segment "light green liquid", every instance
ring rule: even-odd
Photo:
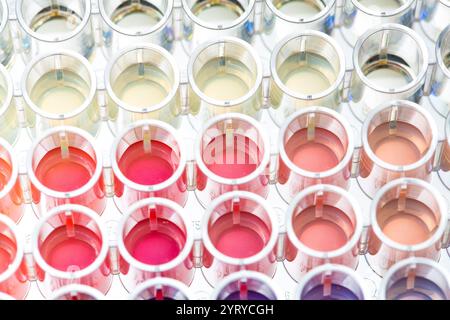
[[[36,15],[31,22],[30,27],[35,32],[42,34],[58,36],[64,35],[76,29],[83,19],[73,11],[65,7],[61,6],[57,6],[56,8],[51,8],[49,7],[42,10],[40,14]]]
[[[125,4],[120,6],[113,12],[111,20],[119,26],[129,30],[133,30],[138,31],[144,29],[150,28],[156,25],[162,18],[164,14],[156,7],[150,3],[146,1],[142,1],[139,3],[135,3],[129,4],[129,2],[125,2]]]
[[[217,24],[224,24],[229,23],[237,19],[244,13],[245,9],[237,2],[230,1],[224,0],[208,0],[206,1],[199,1],[195,3],[191,10],[199,19],[209,22]]]

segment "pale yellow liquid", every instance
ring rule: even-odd
[[[128,6],[120,7],[116,9],[112,16],[112,21],[121,27],[128,29],[137,31],[142,29],[146,29],[154,26],[160,21],[163,16],[163,13],[153,6],[149,4],[148,5],[136,3]]]
[[[40,15],[32,20],[30,25],[31,29],[38,33],[42,34],[58,36],[67,34],[76,29],[79,24],[80,24],[82,19],[72,11],[67,11],[68,9],[64,7],[59,7],[49,11],[44,14]]]
[[[89,91],[89,87],[87,83],[74,72],[63,70],[63,78],[60,80],[57,79],[57,73],[53,71],[45,74],[37,81],[31,92],[31,99],[41,110],[58,115],[65,114],[73,111],[79,108],[85,101]]]
[[[120,74],[114,84],[113,89],[116,95],[126,104],[135,108],[141,108],[150,107],[158,104],[166,98],[170,90],[171,86],[170,80],[168,78],[161,70],[149,64],[145,64],[141,67],[137,64],[128,68]]]
[[[198,73],[196,80],[197,84],[204,94],[211,98],[219,100],[232,100],[240,98],[246,94],[247,94],[254,81],[250,71],[244,64],[234,59],[225,59],[225,65],[222,64],[220,59],[214,59],[205,64]]]
[[[402,6],[402,2],[398,0],[359,0],[359,3],[371,10],[373,10],[382,12],[387,11],[392,11],[397,9],[401,7]]]
[[[292,17],[305,18],[310,18],[318,14],[326,6],[320,1],[316,1],[294,0],[289,1],[280,1],[274,5],[283,13]]]
[[[365,76],[369,79],[371,84],[384,88],[389,89],[396,89],[404,86],[408,84],[410,80],[404,73],[397,69],[383,68],[374,70]]]
[[[229,1],[223,1],[209,1],[197,2],[191,9],[194,14],[200,19],[204,21],[213,23],[218,24],[223,24],[231,22],[239,18],[245,10],[240,6],[236,3]]]
[[[289,57],[278,69],[278,75],[285,85],[291,90],[300,94],[315,94],[320,93],[328,89],[336,79],[334,72],[328,61],[317,55],[309,53],[302,57],[300,54],[295,54]]]

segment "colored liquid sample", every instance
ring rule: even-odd
[[[323,57],[313,53],[295,53],[288,58],[278,67],[277,72],[278,75],[285,85],[292,91],[298,94],[309,95],[317,94],[327,90],[336,79],[335,71],[330,63]],[[301,1],[293,1],[297,3]]]
[[[146,64],[135,64],[125,69],[117,78],[114,82],[113,89],[119,99],[129,106],[138,109],[146,107],[150,108],[162,102],[167,96],[171,88],[171,81],[160,69],[151,64],[144,63]]]
[[[432,210],[419,201],[411,199],[406,199],[405,205],[404,209],[399,209],[399,200],[392,200],[379,209],[377,213],[377,221],[383,233],[392,240],[398,243],[406,245],[413,245],[421,243],[429,239],[437,227],[438,222],[437,222]]]
[[[235,258],[248,258],[258,253],[264,248],[268,241],[270,236],[270,231],[264,222],[258,217],[250,213],[240,211],[238,221],[233,221],[233,213],[228,213],[223,215],[215,221],[213,225],[209,227],[209,235],[213,244],[218,251],[227,256]]]
[[[167,145],[161,142],[151,140],[151,148],[145,151],[143,140],[130,145],[121,157],[118,164],[121,171],[129,180],[142,185],[155,185],[164,182],[172,176],[176,168],[178,162],[178,158],[175,152]]]
[[[86,100],[87,97],[90,90],[89,86],[79,74],[66,69],[60,69],[62,70],[48,72],[40,77],[32,88],[30,96],[32,101],[43,111],[56,115],[66,114],[74,111],[81,107]]]
[[[54,268],[63,271],[76,271],[84,269],[94,262],[100,251],[102,244],[102,240],[93,232],[89,229],[80,225],[76,225],[70,230],[65,226],[61,226],[57,228],[48,235],[40,247],[41,253],[45,261]]]
[[[395,10],[399,8],[403,5],[405,1],[401,0],[358,0],[358,2],[367,8],[379,12],[386,12]]]
[[[300,130],[290,137],[285,146],[286,153],[291,161],[300,168],[312,172],[323,172],[331,169],[337,166],[342,159],[345,153],[345,149],[339,138],[330,131],[320,128],[315,129],[314,137],[308,141],[308,137],[307,128]]]
[[[14,256],[16,252],[16,246],[12,240],[8,237],[2,234],[0,234],[0,274],[1,274],[6,271],[11,263],[13,262]]]
[[[311,18],[318,14],[326,5],[320,0],[313,1],[303,0],[286,0],[284,1],[278,1],[274,2],[275,7],[283,13],[292,17],[302,18],[306,19]]]
[[[236,291],[227,296],[224,300],[236,301],[241,300],[246,300],[261,301],[268,300],[270,299],[265,296],[255,291],[249,290],[246,295],[248,297],[245,299],[241,299],[241,296],[239,291]]]
[[[336,284],[332,284],[331,287],[330,294],[324,295],[324,285],[319,285],[315,287],[302,296],[302,300],[359,300],[358,296],[356,295],[350,290],[345,287]]]
[[[446,300],[446,296],[442,289],[437,285],[433,282],[425,278],[421,277],[415,277],[414,284],[411,288],[407,288],[407,279],[403,278],[394,283],[389,289],[386,296],[388,300]]]
[[[160,265],[168,262],[177,257],[184,246],[186,239],[184,232],[175,224],[167,220],[158,218],[156,225],[152,227],[149,220],[144,220],[138,223],[129,233],[125,239],[125,245],[127,249],[133,257],[143,263],[151,265]]]
[[[119,26],[128,30],[137,32],[143,30],[143,25],[145,29],[151,28],[156,25],[162,18],[163,14],[157,7],[146,1],[135,2],[131,2],[127,1],[122,4],[114,11],[112,15],[111,20]]]
[[[336,250],[344,246],[353,233],[353,227],[352,223],[345,213],[339,209],[328,205],[324,205],[322,211],[322,217],[316,217],[316,207],[310,207],[304,210],[298,215],[293,220],[294,231],[300,241],[305,245],[310,248],[318,251],[325,252]]]
[[[81,22],[81,18],[72,10],[66,7],[56,4],[49,8],[44,8],[31,22],[31,29],[38,33],[43,34],[59,36],[64,36],[76,29]]]
[[[67,192],[79,189],[88,183],[88,182],[94,174],[96,165],[95,161],[86,153],[80,149],[73,147],[69,147],[69,151],[67,157],[63,155],[60,148],[56,148],[47,152],[43,158],[40,161],[35,171],[37,179],[45,186],[50,189],[61,192]]]
[[[3,189],[7,184],[11,178],[12,173],[12,169],[9,163],[4,160],[0,158],[0,190],[4,190]]]
[[[227,101],[237,99],[243,97],[249,90],[252,85],[250,81],[254,82],[251,77],[251,73],[248,67],[238,60],[230,58],[223,59],[216,58],[209,61],[199,70],[195,80],[200,90],[208,97],[222,101]],[[250,80],[245,82],[244,79]],[[225,91],[224,88],[228,88]]]
[[[199,1],[195,3],[191,10],[197,17],[203,21],[209,22],[217,24],[226,24],[232,22],[240,17],[240,16],[245,10],[240,6],[239,2],[230,1],[226,0],[221,0],[217,1]]]
[[[389,128],[389,123],[385,123],[377,127],[369,134],[368,138],[369,144],[376,156],[385,162],[395,165],[408,165],[419,161],[428,149],[428,144],[425,138],[422,134],[419,129],[412,125],[407,123],[398,121],[395,131]]]
[[[206,147],[203,152],[203,160],[209,170],[221,177],[231,179],[241,178],[247,176],[255,171],[259,164],[259,149],[256,143],[249,139],[243,136],[235,134],[231,139],[231,143],[227,143],[226,135],[224,134],[213,139]]]

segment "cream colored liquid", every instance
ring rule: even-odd
[[[42,15],[32,20],[30,25],[31,29],[38,33],[43,34],[58,36],[67,34],[76,29],[81,22],[82,18],[78,16],[72,11],[71,11],[65,7],[59,7],[49,11]]]
[[[382,12],[395,10],[401,7],[402,6],[402,2],[398,0],[359,0],[358,2],[367,8],[371,10]]]
[[[171,87],[170,81],[164,73],[159,69],[149,64],[145,64],[143,68],[136,64],[126,69],[117,79],[114,84],[113,89],[116,95],[126,104],[135,108],[140,108],[151,107],[160,103],[166,98]]]
[[[290,1],[286,1],[274,4],[282,13],[292,17],[305,18],[307,19],[313,17],[319,13],[325,6],[319,1],[292,0]]]
[[[288,58],[278,69],[278,75],[285,85],[291,90],[299,94],[316,94],[327,90],[335,80],[334,72],[330,64],[323,58],[317,55],[308,53],[304,57],[299,54],[295,54]]]
[[[227,1],[221,0],[223,1],[209,1],[197,2],[191,9],[194,14],[200,19],[207,22],[218,24],[224,24],[229,23],[239,18],[245,10],[235,2]]]
[[[117,23],[118,26],[130,29],[132,28],[136,28],[149,27],[156,25],[160,20],[159,16],[151,16],[143,12],[135,12],[129,14],[125,16],[120,20]]]
[[[70,71],[65,71],[64,69],[62,79],[58,80],[56,72],[50,72],[43,75],[37,82],[33,88],[30,95],[31,99],[38,107],[44,111],[58,115],[68,113],[73,111],[80,107],[85,101],[89,91],[89,87],[87,83],[82,80],[78,75]]]
[[[387,89],[387,90],[392,89],[396,89],[407,85],[411,80],[405,73],[398,69],[384,68],[379,68],[370,72],[366,76],[373,85]]]
[[[144,1],[138,3],[133,3],[127,6],[120,6],[113,12],[111,20],[119,26],[126,29],[138,31],[140,30],[149,28],[156,25],[162,18],[164,14],[157,8],[151,4]]]
[[[252,79],[250,75],[250,71],[239,61],[232,59],[228,59],[223,62],[219,59],[213,59],[206,64],[199,72],[196,78],[197,84],[204,94],[211,98],[219,100],[232,100],[237,99],[245,95],[249,90],[252,85]]]

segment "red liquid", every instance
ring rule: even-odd
[[[389,129],[389,123],[385,123],[377,127],[373,132],[369,134],[368,140],[371,148],[378,158],[390,164],[397,165],[407,165],[412,164],[418,161],[428,149],[428,145],[426,140],[420,131],[412,125],[402,122],[397,122],[397,129],[393,131]]]
[[[16,251],[16,247],[12,240],[4,235],[0,234],[0,274],[1,274],[7,270],[9,266],[12,262]]]
[[[169,179],[173,174],[177,166],[179,160],[177,156],[169,146],[158,141],[151,141],[151,145],[150,152],[144,152],[144,146],[142,140],[129,146],[122,156],[118,164],[121,171],[129,180],[142,185],[155,185],[163,182]]]
[[[342,247],[347,243],[353,232],[353,227],[351,222],[344,212],[337,208],[325,205],[322,212],[322,217],[316,217],[315,211],[315,207],[310,207],[306,209],[294,218],[294,230],[299,240],[305,245],[310,248],[318,251],[325,252],[336,250]]]
[[[307,133],[307,129],[302,129],[295,133],[287,142],[285,146],[287,155],[292,162],[300,168],[312,172],[321,172],[329,170],[335,167],[342,159],[345,153],[345,149],[338,137],[331,132],[321,128],[315,128],[314,139],[308,141]]]
[[[163,219],[157,219],[157,229],[151,230],[150,220],[145,220],[138,223],[125,238],[125,245],[127,249],[134,258],[146,264],[153,265],[160,265],[168,262],[177,257],[184,246],[186,240],[185,235],[179,227],[170,221]]]
[[[251,140],[240,135],[234,135],[233,143],[227,146],[226,135],[223,135],[215,138],[208,144],[203,152],[203,160],[209,170],[221,177],[231,179],[242,178],[254,172],[260,163],[259,159],[260,157],[260,151],[257,145]]]
[[[239,223],[233,224],[233,214],[229,213],[222,216],[209,228],[209,234],[212,242],[216,249],[225,255],[235,258],[246,258],[254,255],[258,253],[264,248],[268,241],[270,236],[270,231],[262,220],[251,213],[245,212],[240,212],[240,219]]]
[[[56,148],[48,152],[40,161],[36,169],[36,176],[40,182],[48,188],[61,192],[69,192],[80,188],[87,184],[95,172],[96,163],[87,153],[77,148],[69,147],[69,157],[62,159],[61,148]]]
[[[11,166],[4,160],[0,158],[0,190],[4,190],[3,189],[11,178],[12,170]]]
[[[84,269],[94,262],[100,251],[102,242],[98,236],[90,230],[84,227],[75,224],[74,228],[75,234],[68,233],[66,227],[64,226],[59,227],[50,233],[41,246],[41,253],[45,261],[54,268],[63,271],[75,271]]]

